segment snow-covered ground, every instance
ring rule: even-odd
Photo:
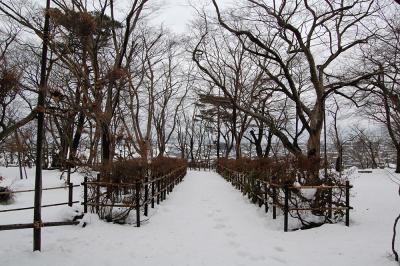
[[[355,265],[368,265],[375,266],[396,265],[390,253],[391,236],[393,220],[399,211],[400,198],[397,185],[390,180],[386,170],[376,170],[371,174],[356,174],[352,180],[354,187],[351,205],[355,208],[351,213],[351,225],[348,229],[344,224],[326,225],[310,230],[283,233],[283,217],[272,221],[272,215],[264,213],[263,208],[259,208],[252,204],[228,183],[215,173],[207,172],[189,172],[185,179],[161,205],[151,212],[150,219],[139,228],[129,225],[117,225],[99,221],[94,214],[84,218],[90,223],[84,228],[77,226],[68,226],[44,228],[42,238],[42,252],[32,252],[32,229],[8,231],[0,231],[0,265],[58,265],[175,265],[216,265],[221,266],[246,265],[298,265],[302,266]],[[29,180],[19,181],[17,177],[17,168],[0,168],[0,175],[6,176],[14,189],[24,189],[33,187],[33,170],[29,171]],[[0,224],[32,222],[32,210],[8,213],[0,213]],[[65,202],[67,198],[67,190],[43,191],[43,203]],[[18,194],[14,203],[10,205],[0,205],[0,209],[31,206],[33,202],[33,193]],[[65,212],[65,206],[43,209],[43,221],[59,221]],[[44,187],[63,185],[56,171],[44,171]],[[72,179],[75,183],[79,183],[82,177],[75,174]],[[74,191],[76,197],[81,196],[80,187]]]

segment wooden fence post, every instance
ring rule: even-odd
[[[165,187],[166,195],[168,195],[170,191],[169,182],[169,177],[168,177],[164,179],[165,181]],[[166,196],[165,197],[166,199]]]
[[[285,185],[284,188],[284,221],[284,232],[287,232],[288,230],[288,223],[289,205],[289,198],[290,192],[289,194],[289,189],[288,185]]]
[[[99,214],[99,210],[100,196],[100,187],[98,183],[96,186],[96,213]],[[100,174],[97,174],[97,182],[100,182]]]
[[[71,207],[72,207],[73,197],[73,183],[68,183],[68,206]]]
[[[147,179],[145,180],[144,191],[144,216],[148,216],[148,188]]]
[[[239,173],[240,179],[240,190],[244,196],[244,186],[246,183],[245,177],[240,175]]]
[[[161,201],[164,201],[166,196],[165,184],[165,180],[164,177],[161,181],[161,192],[162,190],[161,195]]]
[[[240,175],[236,173],[236,175],[238,182],[238,190],[240,190],[241,192],[242,187],[241,189],[242,185],[242,181]]]
[[[135,192],[135,201],[136,215],[136,219],[137,227],[140,227],[140,194],[141,186],[139,181],[136,181]]]
[[[273,184],[272,188],[272,192],[273,206],[272,210],[273,212],[273,219],[276,219],[276,202],[277,204],[276,199],[277,195],[276,194],[276,188]]]
[[[88,196],[87,183],[88,179],[86,175],[84,178],[84,184],[83,182],[84,188],[84,213],[87,213],[87,202]]]
[[[161,188],[160,180],[158,180],[157,183],[157,203],[159,206],[160,202],[160,198]]]
[[[240,188],[239,182],[239,178],[237,174],[238,173],[231,173],[231,176],[232,174],[234,181],[235,179],[235,188],[239,190]]]
[[[162,200],[166,200],[167,194],[167,190],[168,184],[166,178],[163,179],[164,185],[164,199]]]
[[[328,218],[332,218],[332,199],[333,191],[332,193],[333,188],[330,188],[328,191]]]
[[[155,183],[154,180],[151,184],[151,198],[152,196],[151,203],[151,208],[154,208],[155,200],[154,201],[155,189]]]
[[[161,203],[164,199],[164,189],[163,191],[164,186],[163,179],[161,179],[160,182],[160,201]]]
[[[269,209],[268,202],[268,197],[269,189],[267,184],[265,182],[264,185],[264,201],[265,207],[265,211],[267,214]]]
[[[346,215],[345,220],[346,226],[349,226],[349,222],[350,206],[350,185],[349,181],[346,181],[345,186],[346,193],[345,191],[346,197]]]
[[[258,204],[261,209],[263,203],[262,196],[262,191],[261,184],[260,180],[257,180],[257,194],[258,192],[257,199],[259,204]]]

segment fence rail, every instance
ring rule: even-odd
[[[199,170],[199,171],[203,169],[205,171],[210,171],[216,168],[216,165],[214,160],[199,160],[197,161],[192,161],[188,163],[188,166],[190,170]]]
[[[76,225],[80,223],[77,221],[67,221],[63,222],[45,222],[38,224],[31,223],[23,224],[16,224],[0,225],[0,231],[9,230],[24,229],[42,227],[58,226],[69,225]],[[57,187],[43,188],[44,191],[51,190],[68,189],[68,201],[64,202],[51,204],[41,205],[41,208],[44,208],[64,205],[73,206],[73,204],[79,203],[81,201],[73,201],[73,188],[81,186],[72,184],[74,183],[69,183],[68,186],[61,186]],[[32,207],[26,207],[16,208],[10,209],[0,210],[0,213],[19,211],[34,209],[33,205]],[[17,190],[13,191],[1,192],[0,194],[7,194],[22,193],[33,192],[35,191],[30,189],[28,190]]]
[[[68,202],[57,203],[44,205],[41,206],[42,208],[58,206],[65,205],[71,206],[76,203],[79,203],[79,201],[73,201],[73,188],[78,187],[80,187],[80,185],[74,185],[73,183],[69,183],[68,186],[53,187],[47,188],[45,188],[41,189],[45,191],[49,190],[68,189]],[[0,213],[17,211],[34,209],[33,205],[32,207],[25,207],[9,209],[0,210]],[[0,194],[8,194],[21,193],[34,192],[34,190],[16,190],[14,191],[0,192]]]
[[[313,185],[303,186],[283,185],[268,181],[255,178],[251,178],[240,172],[228,168],[219,164],[217,166],[217,172],[220,174],[245,195],[248,194],[249,198],[253,198],[253,203],[258,203],[260,208],[263,204],[265,207],[265,212],[269,211],[270,205],[272,208],[272,215],[275,220],[277,216],[277,207],[283,211],[284,217],[284,231],[288,232],[288,223],[289,213],[292,211],[327,211],[330,218],[332,217],[332,211],[337,210],[345,210],[345,222],[346,226],[349,226],[350,214],[350,210],[353,209],[350,205],[350,190],[353,186],[347,180],[345,184],[333,185]],[[302,207],[290,206],[290,202],[292,192],[309,189],[328,190],[330,197],[327,206],[311,207]],[[338,205],[332,202],[332,191],[335,189],[344,189],[345,193],[345,197],[344,204]],[[281,203],[278,199],[279,191],[283,191],[283,202]],[[248,186],[252,187],[252,191],[245,191]]]
[[[0,195],[8,194],[23,193],[29,192],[33,192],[36,190],[32,189],[28,189],[30,190],[16,190],[0,192]],[[69,186],[61,186],[59,187],[43,188],[42,191],[52,190],[63,189],[69,188]],[[72,185],[72,187],[78,187],[81,185]]]
[[[62,222],[44,222],[40,224],[37,225],[33,223],[19,224],[0,225],[0,231],[11,230],[21,229],[25,229],[34,228],[38,226],[41,227],[51,227],[56,226],[73,225],[77,225],[81,222],[77,221],[66,221]]]

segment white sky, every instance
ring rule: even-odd
[[[157,0],[161,5],[161,9],[157,15],[153,19],[154,23],[158,24],[162,23],[164,25],[177,33],[181,33],[191,30],[187,28],[187,25],[194,16],[195,15],[195,11],[193,7],[200,8],[203,6],[212,6],[211,0]],[[217,2],[222,8],[230,5],[235,0],[218,0]]]

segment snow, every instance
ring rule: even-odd
[[[67,206],[64,207],[63,206],[59,212],[58,211],[58,216],[60,219],[60,221],[74,221],[75,217],[81,215],[82,213],[82,211],[76,206],[71,207]]]
[[[183,182],[178,185],[165,201],[150,212],[150,218],[139,228],[129,225],[118,225],[100,221],[95,214],[89,214],[83,217],[88,226],[67,226],[43,228],[42,233],[42,252],[32,252],[32,229],[0,232],[0,265],[125,265],[230,265],[305,265],[309,266],[332,265],[366,265],[377,266],[396,265],[390,253],[391,235],[393,221],[399,209],[398,186],[387,177],[386,170],[379,169],[370,174],[355,174],[350,181],[354,186],[351,204],[355,209],[351,211],[350,228],[341,224],[327,225],[309,230],[283,233],[283,218],[280,214],[274,221],[271,214],[253,204],[216,173],[208,172],[189,171]],[[21,212],[0,213],[0,224],[32,222],[32,211],[19,211]],[[43,221],[58,221],[74,211],[64,207],[45,208]],[[67,200],[67,190],[43,191],[43,202],[62,202]],[[0,205],[0,209],[28,206],[33,204],[33,193],[17,194],[15,203],[11,205]],[[44,187],[63,185],[63,181],[58,179],[59,173],[55,171],[44,171]],[[29,170],[29,180],[16,180],[11,182],[17,189],[33,187],[33,170]],[[11,178],[17,177],[17,168],[1,168],[0,173]],[[82,176],[75,174],[71,177],[75,184],[81,182]],[[74,192],[75,197],[82,195],[78,187]]]

